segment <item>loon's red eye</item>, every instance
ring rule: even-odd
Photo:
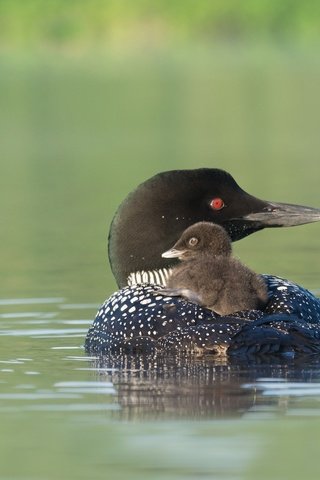
[[[222,199],[220,198],[213,198],[210,203],[210,207],[214,210],[221,210],[225,205]]]

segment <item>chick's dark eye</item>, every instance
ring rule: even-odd
[[[214,210],[220,210],[225,206],[224,202],[221,198],[217,197],[218,198],[213,198],[210,203],[210,207]]]
[[[192,245],[192,247],[196,245],[198,243],[198,239],[195,237],[191,237],[188,242],[191,247]]]

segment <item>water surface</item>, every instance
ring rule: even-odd
[[[107,475],[113,478],[197,478],[258,478],[272,478],[277,473],[268,457],[282,454],[278,461],[292,478],[298,478],[296,468],[308,468],[311,475],[316,475],[319,463],[312,453],[317,442],[320,423],[320,359],[313,357],[287,360],[269,357],[252,362],[202,357],[146,357],[140,356],[88,357],[81,346],[96,304],[70,304],[60,298],[3,299],[0,320],[0,399],[2,472],[3,478],[93,478],[103,478]]]

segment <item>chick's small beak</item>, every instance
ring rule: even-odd
[[[162,257],[165,258],[175,258],[183,256],[184,253],[186,253],[182,250],[180,250],[173,248],[169,250],[163,253],[162,252]]]

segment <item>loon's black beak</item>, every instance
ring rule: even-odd
[[[306,224],[319,221],[320,219],[320,209],[297,205],[270,202],[266,202],[265,207],[260,211],[243,216],[242,219],[253,223],[261,227],[271,227],[294,226]]]

